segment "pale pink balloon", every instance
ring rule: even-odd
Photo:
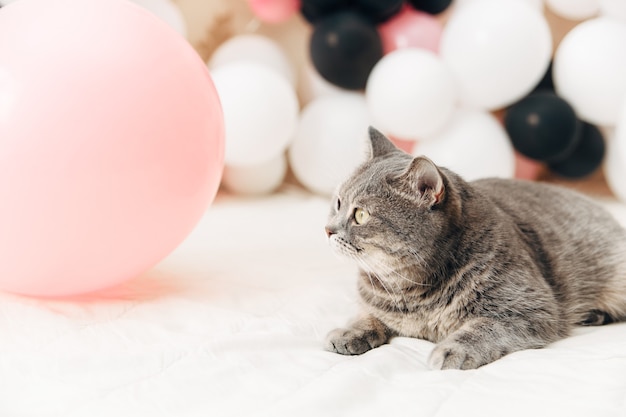
[[[397,49],[409,47],[417,47],[427,49],[436,53],[439,51],[439,46],[443,28],[441,24],[436,18],[429,14],[414,9],[406,5],[401,12],[386,22],[378,26],[378,30],[383,44],[383,50],[385,54]]]
[[[402,139],[389,135],[388,136],[389,138],[393,144],[401,150],[407,153],[412,154],[416,144],[416,140],[410,140]]]
[[[301,4],[300,0],[248,0],[249,5],[254,14],[261,20],[268,23],[279,23],[287,20],[299,11]]]
[[[544,165],[539,162],[526,157],[516,152],[515,155],[515,178],[519,179],[532,180],[537,180],[544,171]]]
[[[176,248],[196,225],[217,192],[223,165],[223,118],[220,103],[206,66],[189,44],[168,25],[135,4],[122,0],[20,0],[0,10],[0,39],[9,40],[0,42],[0,265],[0,289],[33,296],[65,296],[89,292],[114,285],[143,273]]]

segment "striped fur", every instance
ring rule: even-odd
[[[437,343],[429,359],[430,366],[437,369],[472,369],[491,362],[512,351],[542,347],[568,335],[573,326],[603,324],[626,319],[626,231],[606,212],[587,198],[572,191],[549,185],[512,180],[490,179],[470,182],[422,157],[415,158],[397,149],[380,133],[371,128],[372,155],[338,190],[326,229],[333,251],[356,262],[360,270],[358,285],[363,307],[361,316],[345,329],[337,329],[328,335],[326,349],[344,354],[359,354],[388,342],[395,335],[421,338]],[[354,214],[358,207],[371,214],[365,224],[356,224]]]

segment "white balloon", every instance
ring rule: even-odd
[[[225,166],[222,180],[222,184],[231,191],[238,194],[249,195],[257,195],[268,194],[274,191],[283,183],[287,170],[287,161],[285,153],[281,153],[275,157],[265,162],[258,165],[242,166],[238,167],[230,166]]]
[[[601,17],[586,21],[578,25],[569,32],[562,41],[555,54],[553,68],[553,77],[557,93],[572,105],[581,119],[593,124],[612,125],[616,123],[620,107],[626,96],[626,25],[615,20]]]
[[[130,0],[133,2],[143,7],[167,23],[180,34],[185,37],[187,36],[187,29],[185,20],[179,8],[174,3],[169,0]]]
[[[626,147],[612,141],[608,141],[608,151],[604,166],[604,172],[608,185],[615,196],[626,203]]]
[[[626,102],[624,102],[619,113],[617,123],[614,134],[608,142],[608,147],[604,167],[604,171],[607,182],[614,194],[624,202],[626,202]]]
[[[527,94],[536,86],[543,76],[549,64],[552,48],[552,39],[548,24],[544,17],[537,9],[522,1],[484,0],[475,0],[453,11],[451,16],[443,31],[440,49],[441,57],[450,68],[457,82],[461,102],[469,107],[488,109],[498,109],[513,103]]]
[[[543,12],[544,2],[544,0],[521,0],[523,1],[527,1],[525,2],[538,10],[538,11]]]
[[[622,0],[600,0],[600,15],[618,20],[622,22],[626,23],[626,1]]]
[[[543,11],[544,4],[544,0],[511,0],[514,1],[520,1],[525,2],[540,11]],[[455,0],[453,4],[456,8],[461,7],[477,0]]]
[[[211,70],[227,64],[239,61],[251,61],[268,67],[283,75],[294,87],[296,83],[296,77],[290,61],[283,49],[273,40],[265,36],[249,34],[251,35],[239,35],[229,39],[218,47],[209,60],[208,65]]]
[[[262,65],[249,62],[237,62],[218,67],[211,73],[223,108],[225,124],[225,164],[233,166],[257,165],[275,157],[285,150],[292,138],[296,128],[299,108],[297,98],[292,87],[284,77]]]
[[[288,153],[289,161],[295,176],[303,185],[312,191],[324,195],[331,195],[339,184],[346,179],[359,164],[364,161],[368,151],[367,142],[367,129],[370,124],[370,119],[363,94],[351,93],[318,98],[310,103],[303,109],[296,135]]]
[[[509,138],[504,129],[495,117],[489,113],[479,110],[459,109],[453,116],[446,129],[430,140],[418,143],[414,150],[413,155],[424,155],[430,158],[437,164],[450,169],[456,172],[467,180],[473,180],[488,177],[496,177],[513,178],[515,169],[515,158],[514,151]]]
[[[366,89],[366,100],[374,123],[379,129],[402,139],[418,139],[426,137],[440,130],[450,117],[455,107],[457,95],[453,77],[446,65],[431,51],[415,48],[403,48],[387,54],[373,68],[368,79]]]
[[[546,0],[547,7],[561,17],[572,20],[582,20],[587,19],[596,15],[600,8],[600,0]]]

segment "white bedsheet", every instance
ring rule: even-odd
[[[518,352],[474,371],[429,371],[425,362],[434,344],[419,340],[397,337],[392,343],[356,357],[339,356],[321,349],[326,332],[345,323],[357,312],[354,266],[335,258],[328,249],[323,229],[328,207],[327,200],[292,188],[259,200],[220,195],[191,236],[175,252],[148,273],[117,288],[72,300],[39,300],[0,293],[0,417],[29,416],[389,416],[401,415],[430,416],[626,416],[626,323],[576,330],[573,336],[543,349]],[[626,224],[626,207],[610,203],[610,208]]]

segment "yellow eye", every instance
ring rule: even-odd
[[[362,208],[356,208],[354,214],[354,218],[356,223],[360,225],[361,225],[368,221],[370,214],[368,211]]]

